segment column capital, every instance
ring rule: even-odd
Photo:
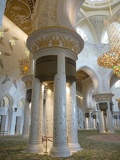
[[[93,97],[97,102],[101,101],[99,102],[104,101],[111,101],[113,96],[115,95],[111,93],[102,93],[100,94],[94,94]]]
[[[55,47],[66,49],[67,49],[75,53],[75,54],[79,54],[82,50],[84,46],[84,42],[80,35],[76,32],[67,28],[61,27],[57,27],[53,26],[55,27],[48,27],[40,29],[34,32],[28,37],[27,42],[27,46],[30,51],[30,52],[34,54],[42,49],[49,48],[49,49]]]
[[[95,109],[93,108],[86,108],[86,112],[88,112],[88,113],[93,111]]]
[[[22,78],[22,79],[25,84],[27,90],[30,89],[32,89],[33,78],[33,74],[29,74],[31,75],[26,75],[23,77]]]

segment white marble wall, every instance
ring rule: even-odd
[[[22,133],[23,119],[24,106],[25,92],[26,91],[24,82],[21,79],[19,64],[19,60],[26,57],[27,56],[26,51],[25,40],[26,42],[27,35],[22,31],[6,17],[4,15],[3,20],[2,26],[0,29],[1,34],[0,39],[0,101],[4,100],[3,99],[3,98],[8,97],[8,102],[9,100],[8,106],[4,107],[0,107],[0,115],[5,115],[7,116],[6,120],[6,124],[5,131],[6,129],[9,133],[10,134],[15,134],[16,121],[16,117],[21,117],[19,123],[20,129],[19,127],[19,131],[20,135]],[[19,105],[19,103],[22,99],[23,103],[22,109]],[[15,113],[15,108],[18,108],[16,112]]]

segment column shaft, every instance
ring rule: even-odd
[[[89,121],[88,117],[85,117],[85,129],[89,129],[88,124],[88,119]]]
[[[40,83],[39,79],[35,78],[34,79],[33,87],[32,98],[31,115],[31,124],[30,129],[29,144],[27,148],[27,151],[33,153],[41,153],[41,155],[44,151],[43,145],[42,142],[42,119],[43,103],[43,93],[44,89],[43,91],[42,86]]]
[[[104,119],[103,110],[102,112],[99,108],[98,112],[99,116],[99,123],[98,127],[99,129],[99,133],[105,133],[106,132],[105,129],[105,124]]]
[[[114,128],[113,123],[112,112],[110,106],[110,102],[107,102],[108,107],[107,112],[107,120],[108,124],[107,122],[107,128],[108,132],[113,133],[114,133]]]
[[[74,81],[70,87],[70,91],[68,92],[67,90],[67,113],[68,125],[67,123],[68,129],[68,145],[71,152],[76,152],[80,150],[81,150],[81,148],[78,142],[78,135],[77,131],[78,125],[78,117],[77,115],[78,111],[77,113],[76,98],[76,84]]]
[[[56,157],[65,157],[70,156],[70,152],[67,146],[67,142],[66,125],[66,83],[65,66],[65,57],[62,53],[58,55],[57,63],[58,63],[57,73],[54,78],[54,118],[53,141],[53,146],[50,152],[50,155]]]
[[[26,99],[25,105],[24,114],[24,121],[23,128],[23,132],[22,136],[25,138],[28,138],[29,136],[29,130],[30,124],[29,126],[30,118],[30,112],[29,103]]]
[[[53,92],[49,89],[47,89],[46,92],[46,136],[49,137],[53,137]]]

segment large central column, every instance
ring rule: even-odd
[[[35,67],[35,77],[39,79],[41,81],[40,82],[44,83],[46,87],[53,85],[54,87],[54,105],[53,136],[53,146],[50,151],[50,155],[54,157],[67,157],[71,155],[69,149],[67,145],[67,137],[66,130],[67,132],[66,121],[66,82],[71,82],[69,83],[75,82],[76,78],[75,74],[76,72],[76,65],[77,55],[83,48],[83,41],[79,35],[75,32],[66,28],[59,27],[51,28],[53,27],[41,29],[36,31],[28,37],[27,44],[28,47],[33,54],[33,58],[35,61],[36,66]]]

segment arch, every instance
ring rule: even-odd
[[[119,78],[114,74],[112,74],[110,78],[110,87],[112,87],[119,79],[120,81],[120,78]]]
[[[77,27],[76,30],[81,29],[86,35],[88,39],[88,43],[89,42],[93,44],[98,41],[98,39],[96,33],[96,32],[89,19],[85,18],[87,19],[83,19],[81,20],[77,23]]]
[[[0,102],[3,107],[11,107],[12,109],[13,103],[13,97],[9,94],[7,94],[2,97]]]
[[[21,98],[18,100],[17,107],[17,108],[22,109],[24,108],[25,102],[25,98]]]
[[[72,0],[65,0],[63,1],[58,1],[57,11],[57,15],[58,21],[60,26],[62,26],[75,30],[76,26],[76,22],[77,14],[84,1],[84,0],[79,1],[79,0],[74,1]]]
[[[95,99],[93,97],[94,91],[93,86],[90,86],[89,90],[88,90],[86,99],[87,103],[87,105],[90,109],[91,108],[95,109]]]
[[[97,73],[95,73],[95,71],[91,68],[87,66],[83,66],[81,67],[77,70],[81,70],[85,72],[89,75],[92,80],[94,88],[94,92],[97,93],[98,92],[101,85],[101,83],[98,77]]]

